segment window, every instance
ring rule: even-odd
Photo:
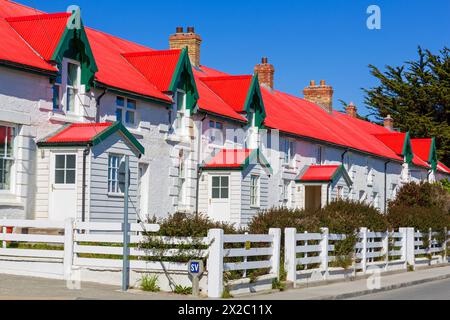
[[[55,155],[55,185],[74,185],[76,182],[76,155],[71,155],[65,154],[67,155]]]
[[[251,177],[251,182],[250,189],[251,187],[250,194],[250,203],[252,207],[259,207],[260,203],[259,202],[260,198],[259,189],[259,184],[260,180],[259,176],[253,175]]]
[[[77,113],[78,111],[80,87],[81,87],[81,68],[79,62],[65,59],[63,61],[53,87],[53,109],[56,111],[63,111],[67,113]]]
[[[316,163],[317,165],[321,165],[323,162],[323,147],[321,146],[317,146]]]
[[[185,118],[187,110],[186,107],[186,94],[183,90],[178,90],[177,93],[177,100],[176,98],[177,104],[177,112],[176,125],[176,129],[179,130],[179,134],[184,135],[185,133]]]
[[[216,176],[212,177],[212,198],[215,199],[228,199],[229,197],[229,177],[225,176]]]
[[[122,194],[121,186],[119,182],[119,172],[120,166],[122,162],[123,157],[119,155],[109,155],[108,162],[108,193],[115,194]]]
[[[294,142],[287,139],[282,139],[281,142],[281,149],[284,154],[284,163],[285,165],[289,165],[291,164],[293,159],[294,159],[295,153],[295,147]]]
[[[291,181],[287,180],[285,180],[283,181],[282,192],[282,197],[283,205],[288,206],[290,205],[291,199],[291,191],[292,193],[291,186]]]
[[[375,209],[379,209],[380,208],[380,204],[379,193],[375,192],[373,194],[373,206]]]
[[[185,164],[184,151],[182,150],[180,151],[179,160],[179,182],[178,186],[179,190],[179,204],[184,204],[185,202],[185,190],[186,175]]]
[[[123,98],[124,97],[117,97],[116,100],[116,120],[128,126],[136,126],[137,122],[136,115],[137,107],[137,103],[135,100]]]
[[[337,191],[337,198],[338,200],[342,200],[344,197],[344,187],[342,186],[338,186]]]
[[[223,130],[224,126],[222,122],[219,122],[211,120],[210,122],[209,120],[209,126],[208,135],[209,143],[211,143],[219,145],[223,145],[224,143],[223,135]]]
[[[4,126],[0,126],[0,191],[7,190],[11,190],[11,182],[12,168],[14,161],[14,156],[13,158],[14,150],[14,143],[15,129],[12,127]]]

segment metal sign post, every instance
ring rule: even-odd
[[[202,260],[193,260],[189,262],[188,267],[188,272],[190,276],[192,279],[192,290],[193,296],[198,297],[200,294],[200,284],[199,286],[200,279],[204,272],[204,264]]]
[[[124,177],[124,210],[123,233],[123,259],[122,282],[122,291],[127,291],[129,288],[129,228],[128,208],[129,202],[129,185],[130,181],[129,162],[129,156],[125,156],[125,162],[124,175],[121,171],[120,177]]]

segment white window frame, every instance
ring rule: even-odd
[[[208,143],[215,146],[222,147],[225,145],[226,140],[224,136],[224,122],[213,120],[208,120],[208,128],[207,133]],[[221,144],[218,140],[216,134],[220,134],[222,139]]]
[[[284,158],[283,159],[283,165],[291,167],[292,165],[293,167],[293,161],[295,158],[295,141],[294,141],[290,139],[283,138],[281,141],[282,145],[282,150]]]
[[[283,180],[282,191],[282,199],[283,205],[287,207],[291,206],[292,202],[292,181],[288,180]]]
[[[258,175],[251,175],[250,178],[250,206],[253,208],[259,208],[260,206],[260,176]]]
[[[180,89],[177,90],[176,103],[176,126],[175,126],[178,133],[178,135],[182,136],[186,135],[186,117],[188,116],[187,103],[187,95],[185,91]],[[183,100],[182,105],[180,108],[178,101],[179,103],[179,95],[183,93]]]
[[[337,194],[336,192],[337,196],[337,200],[344,200],[344,187],[342,186],[337,186],[337,192],[336,190]]]
[[[122,96],[116,96],[116,121],[119,121],[124,125],[129,128],[138,128],[139,124],[138,115],[138,102],[136,99],[132,99]],[[127,122],[126,117],[127,119],[127,113],[133,113],[133,115],[134,123],[131,123]],[[124,103],[124,105],[123,106],[119,106],[118,102],[117,104],[118,99],[123,99]],[[129,101],[133,101],[135,104],[135,108],[129,108]],[[120,120],[117,116],[117,112],[120,111],[121,113],[121,118]]]
[[[7,161],[11,161],[10,174],[9,181],[10,179],[9,188],[7,189],[0,189],[0,195],[5,194],[12,194],[14,191],[15,187],[15,183],[16,173],[15,175],[16,167],[16,157],[18,129],[19,128],[15,125],[8,124],[2,123],[0,121],[0,127],[4,127],[9,128],[13,130],[12,137],[12,154],[13,155],[9,156],[6,154],[7,146],[7,140],[5,142],[5,152],[4,154],[0,154],[0,158]],[[7,139],[8,138],[6,136],[5,139]]]
[[[211,199],[216,200],[228,200],[228,202],[231,198],[231,180],[230,176],[226,175],[212,175],[211,178]],[[213,190],[218,188],[219,192],[219,197],[214,198],[214,194]],[[219,186],[214,186],[214,181],[215,177],[219,179]],[[227,190],[227,197],[223,197],[223,195],[222,190],[226,188]],[[225,187],[223,184],[223,179],[227,179],[228,183],[229,184]]]
[[[317,148],[316,153],[317,151],[316,158],[316,164],[318,165],[322,165],[323,163],[323,153],[324,149],[323,146],[319,145],[317,145]]]
[[[125,158],[124,155],[117,154],[113,153],[109,153],[111,154],[108,154],[108,170],[107,189],[108,195],[117,196],[122,196],[125,194],[120,190],[119,179],[119,173],[120,167]],[[111,160],[113,157],[118,159],[118,161],[116,165],[115,166],[111,166]],[[112,178],[112,173],[114,169],[115,173],[115,179]],[[113,191],[112,185],[113,187],[112,183],[115,183],[115,187]]]
[[[58,100],[56,101],[58,105],[54,105],[53,110],[57,112],[61,112],[70,115],[80,115],[80,96],[83,92],[81,84],[81,66],[80,62],[72,59],[64,58],[61,65],[60,75],[61,79],[61,83],[56,82],[54,85],[54,90],[57,90],[58,94]],[[75,86],[68,86],[68,76],[69,64],[77,65],[77,82]],[[75,90],[74,99],[74,110],[68,110],[68,102],[67,100],[68,96],[67,94],[69,89]]]
[[[182,152],[181,154],[180,152],[179,163],[179,168],[178,185],[179,193],[178,206],[182,206],[186,204],[186,161],[184,156],[184,152]]]
[[[380,209],[380,196],[378,192],[374,192],[372,196],[373,199],[372,204],[375,209]]]

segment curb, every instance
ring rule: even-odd
[[[431,278],[424,279],[408,282],[396,284],[391,285],[380,288],[381,289],[366,290],[331,296],[319,297],[320,298],[307,299],[311,301],[338,300],[342,300],[354,298],[384,292],[410,287],[416,286],[422,284],[450,279],[450,274],[446,274],[448,275],[444,275]]]

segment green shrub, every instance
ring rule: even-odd
[[[450,181],[447,179],[445,179],[441,181],[441,184],[445,191],[446,190],[450,195]]]
[[[168,218],[160,220],[156,219],[151,220],[150,223],[159,223],[161,228],[157,234],[151,234],[156,235],[172,237],[206,237],[209,229],[223,229],[226,234],[234,234],[238,232],[233,225],[225,223],[218,223],[213,221],[205,215],[201,214],[195,214],[183,213],[179,212],[169,216]]]
[[[179,285],[177,285],[174,290],[175,295],[176,294],[183,295],[192,295],[193,289],[192,291],[192,287],[186,287]]]
[[[400,205],[395,206],[390,208],[387,217],[392,228],[396,229],[404,227],[412,227],[422,232],[428,232],[430,228],[434,231],[438,232],[450,226],[450,216],[440,208],[436,207],[405,206]]]
[[[157,285],[158,281],[158,276],[154,275],[152,276],[148,275],[144,275],[141,280],[141,288],[143,291],[150,292],[158,292],[160,291],[160,287]]]

